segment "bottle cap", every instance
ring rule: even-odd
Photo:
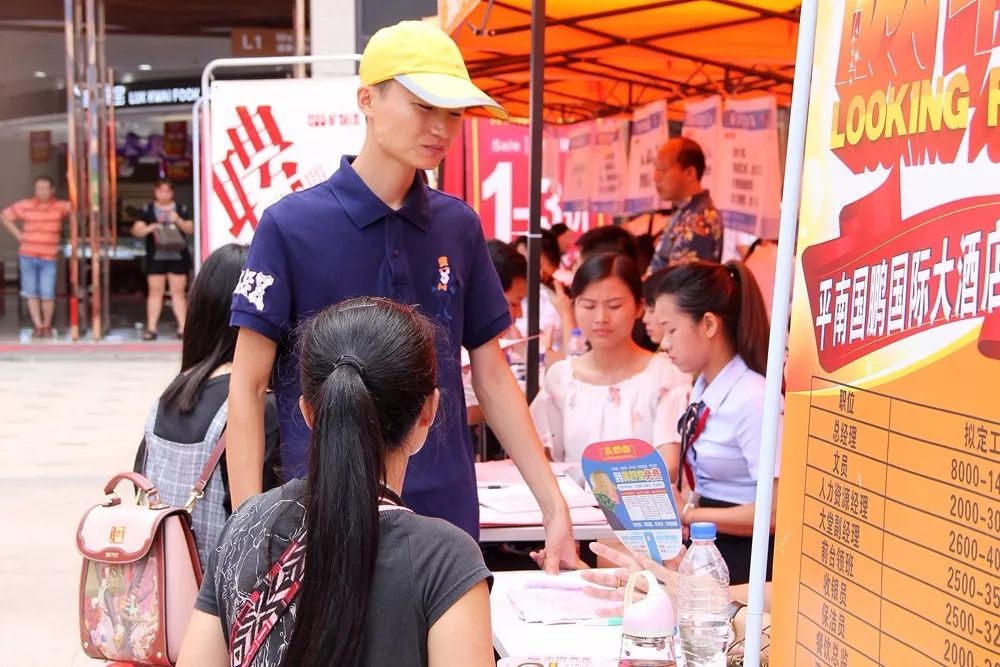
[[[644,570],[631,575],[626,587],[622,620],[622,629],[624,634],[635,637],[648,638],[672,637],[674,633],[675,619],[673,604],[670,598],[659,584],[651,572]],[[636,602],[632,601],[636,581],[640,578],[646,578],[648,592],[645,598]]]
[[[690,525],[690,533],[691,539],[702,540],[716,539],[717,534],[716,524],[709,522],[697,522]]]
[[[583,331],[579,328],[573,328],[571,331],[571,335],[576,336],[581,336]]]

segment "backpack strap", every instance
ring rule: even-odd
[[[232,667],[242,667],[249,666],[266,640],[268,634],[291,603],[301,586],[304,573],[306,541],[304,532],[299,539],[292,541],[262,579],[237,615],[230,629],[229,647]]]
[[[185,505],[185,509],[190,512],[198,500],[204,496],[204,491],[210,480],[225,450],[227,442],[227,434],[225,429],[220,436],[198,479],[192,488],[190,497]]]
[[[185,509],[190,513],[198,500],[204,496],[204,491],[211,479],[217,466],[218,466],[227,444],[227,435],[226,431],[228,400],[223,402],[211,424],[206,435],[207,442],[215,438],[215,445],[191,491],[188,501],[185,505]]]
[[[231,659],[230,667],[246,667],[252,664],[255,657],[266,640],[267,636],[282,615],[288,608],[300,589],[304,575],[306,547],[306,534],[303,530],[297,539],[293,539],[255,588],[251,595],[238,612],[230,630],[229,645]],[[413,512],[408,507],[388,502],[379,502],[378,512],[391,511]]]

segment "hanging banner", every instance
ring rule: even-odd
[[[469,204],[480,216],[486,237],[509,241],[528,232],[529,219],[530,147],[529,128],[525,125],[484,118],[470,118],[465,121],[465,158],[466,196]],[[588,212],[568,213],[562,209],[562,189],[560,173],[565,163],[568,143],[556,128],[546,128],[544,132],[541,225],[545,230],[558,223],[564,223],[574,231],[586,231],[589,221]]]
[[[590,211],[601,214],[620,214],[624,212],[624,202],[628,161],[627,157],[629,120],[615,117],[614,119],[599,119],[595,122],[594,135],[594,148],[592,152],[593,170],[591,181]]]
[[[721,152],[722,132],[722,99],[718,96],[712,96],[702,100],[685,102],[685,117],[681,135],[691,139],[698,143],[701,147],[706,159],[706,168],[701,181],[703,186],[710,191],[714,198],[719,183],[716,177],[718,160]]]
[[[795,278],[777,524],[771,664],[784,665],[915,665],[996,666],[1000,653],[1000,400],[994,379],[1000,375],[1000,45],[991,3],[891,2],[832,0],[819,3]]]
[[[48,130],[42,131],[33,131],[29,133],[29,145],[30,161],[34,163],[46,163],[50,161],[52,150],[52,133]]]
[[[723,116],[723,150],[717,155],[715,186],[712,191],[715,204],[722,211],[724,228],[760,237],[776,239],[780,204],[779,159],[775,99],[772,95],[744,100],[726,100]]]
[[[569,211],[590,211],[591,200],[594,152],[593,151],[595,122],[590,121],[571,125],[565,130],[568,141],[568,152],[564,175],[563,209]]]
[[[633,114],[628,162],[628,171],[626,191],[625,210],[628,214],[640,213],[660,208],[660,200],[654,180],[654,165],[659,147],[668,140],[667,105],[664,99],[637,109]]]
[[[465,126],[470,131],[466,156],[467,163],[466,174],[469,180],[466,191],[470,196],[470,204],[480,215],[487,238],[496,238],[508,242],[513,238],[515,227],[522,233],[527,231],[529,215],[528,200],[528,181],[526,177],[529,167],[528,151],[529,147],[527,126],[490,119],[473,118],[466,121]],[[522,177],[515,179],[515,173]]]
[[[163,156],[170,158],[181,158],[189,155],[188,150],[189,137],[188,132],[188,125],[187,121],[169,121],[164,123],[163,146]]]
[[[211,102],[211,143],[209,151],[208,221],[202,223],[206,233],[205,249],[209,252],[228,242],[248,243],[265,209],[289,193],[324,182],[338,167],[343,154],[357,154],[364,140],[365,126],[356,102],[357,77],[347,76],[318,79],[285,79],[213,82]]]

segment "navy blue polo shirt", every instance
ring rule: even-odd
[[[475,350],[510,327],[509,308],[489,256],[478,215],[461,200],[426,187],[417,175],[400,210],[394,211],[369,189],[350,165],[353,158],[343,157],[339,170],[322,185],[286,196],[265,211],[251,244],[248,261],[233,298],[231,325],[249,328],[278,343],[278,357],[272,384],[277,396],[282,439],[282,463],[286,479],[305,475],[308,456],[309,431],[298,409],[300,391],[297,355],[293,339],[296,326],[329,305],[357,296],[379,296],[416,306],[440,326],[437,347],[441,403],[438,418],[422,451],[409,460],[403,496],[408,505],[421,514],[443,518],[478,537],[479,517],[472,444],[467,419],[460,363],[460,346]]]

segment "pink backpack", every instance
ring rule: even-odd
[[[80,639],[84,653],[93,658],[131,662],[138,665],[171,666],[176,663],[185,631],[202,581],[202,568],[191,527],[190,509],[201,495],[218,462],[225,445],[223,438],[207,463],[186,507],[172,507],[159,502],[157,489],[148,479],[136,473],[121,473],[113,477],[104,488],[107,501],[93,507],[84,516],[77,531],[77,547],[83,558],[79,599]],[[127,479],[139,493],[135,503],[124,502],[115,492],[116,485]]]

